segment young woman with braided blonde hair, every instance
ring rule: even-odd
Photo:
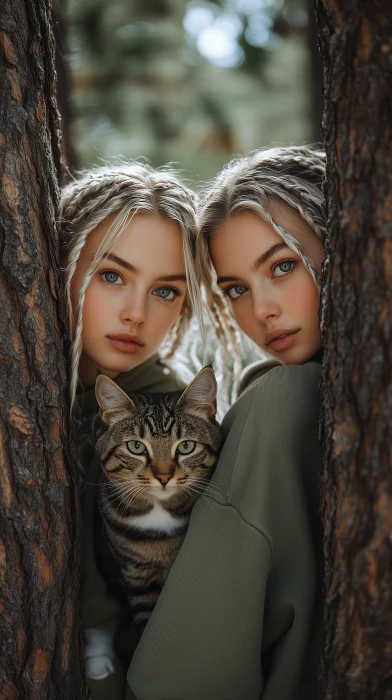
[[[196,231],[196,196],[168,169],[156,171],[146,165],[131,163],[92,169],[65,187],[61,196],[60,229],[66,291],[72,335],[72,365],[71,396],[76,415],[78,455],[85,482],[82,495],[82,509],[84,528],[82,568],[82,615],[85,634],[85,653],[87,676],[92,700],[125,700],[125,670],[115,657],[112,639],[125,619],[125,612],[110,592],[96,565],[94,527],[100,468],[94,449],[98,408],[94,387],[97,372],[113,378],[125,392],[144,391],[164,392],[176,390],[186,385],[162,361],[173,355],[180,343],[194,310],[202,322],[199,280],[194,266]],[[116,640],[123,650],[124,659],[130,658],[136,640],[132,626],[125,628],[124,639]]]
[[[196,502],[186,539],[133,659],[128,676],[129,696],[138,700],[304,700],[317,699],[317,669],[322,637],[322,551],[318,501],[318,477],[321,460],[318,437],[321,336],[318,323],[319,283],[323,258],[322,238],[325,232],[322,186],[325,170],[324,153],[300,147],[269,149],[231,162],[207,188],[201,206],[197,256],[210,301],[223,294],[241,330],[272,357],[268,362],[250,366],[242,376],[240,396],[223,421],[224,444],[208,493]]]

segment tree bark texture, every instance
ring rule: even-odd
[[[3,0],[0,15],[0,343],[0,372],[1,390],[0,413],[0,696],[2,700],[78,700],[86,696],[82,661],[78,602],[79,589],[80,521],[76,470],[70,450],[67,399],[67,374],[65,358],[67,335],[65,307],[61,294],[59,252],[55,221],[59,194],[58,179],[60,169],[59,126],[55,95],[54,49],[48,0]]]
[[[325,466],[322,483],[326,570],[326,633],[322,664],[322,700],[385,700],[392,697],[392,288],[392,4],[378,0],[316,0],[319,40],[324,67],[324,110],[323,128],[327,154],[326,204],[329,224],[322,296],[322,324],[325,353],[322,390],[324,395],[322,438]]]
[[[62,0],[52,3],[52,24],[56,48],[55,57],[55,64],[57,76],[56,95],[58,108],[61,118],[61,148],[63,168],[62,177],[60,181],[61,185],[70,179],[70,174],[76,171],[78,167],[78,161],[73,142],[73,122],[74,116],[70,97],[71,93],[71,80],[66,48],[67,46],[67,26],[65,10],[65,4]]]
[[[322,87],[323,71],[321,58],[317,44],[317,32],[316,19],[314,5],[314,0],[307,0],[308,21],[307,28],[306,37],[309,55],[309,67],[310,109],[311,141],[316,144],[321,143],[321,125],[323,114]]]

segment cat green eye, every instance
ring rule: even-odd
[[[127,447],[128,449],[132,454],[141,455],[147,454],[147,450],[145,444],[137,440],[132,440],[127,442]]]
[[[195,448],[196,444],[196,442],[192,440],[185,440],[178,444],[176,451],[178,452],[178,453],[183,455],[187,455],[193,452]]]

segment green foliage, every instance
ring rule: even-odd
[[[88,166],[100,159],[146,157],[154,166],[173,161],[192,179],[199,180],[211,177],[234,154],[274,143],[303,143],[310,139],[307,50],[303,30],[291,26],[286,18],[303,8],[301,0],[287,0],[283,3],[264,0],[223,0],[219,2],[171,0],[71,0],[68,9],[70,64],[73,77],[74,131],[76,145],[82,165]],[[219,68],[207,54],[219,50],[219,41],[225,40],[224,30],[233,47],[233,65]],[[196,24],[207,17],[211,24],[198,32]],[[205,31],[215,26],[215,35]],[[203,30],[207,39],[202,47]]]

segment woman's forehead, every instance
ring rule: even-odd
[[[257,252],[261,255],[271,246],[284,240],[271,224],[252,210],[242,210],[227,219],[209,239],[211,256],[215,267],[220,267],[223,262],[224,266],[228,263],[240,263]],[[316,234],[295,210],[283,203],[269,201],[264,208],[272,216],[274,223],[281,227],[293,237],[317,266],[323,261],[323,246]]]
[[[274,223],[281,227],[286,231],[302,245],[307,244],[314,240],[321,242],[317,235],[297,210],[279,198],[270,198],[266,199],[262,208],[268,214],[272,217]],[[260,215],[252,209],[243,209],[228,217],[218,229],[227,230],[233,226],[251,222],[253,228],[258,227],[261,234],[272,236],[279,236],[272,226]]]
[[[301,243],[300,237],[308,236],[309,234],[313,237],[317,237],[315,232],[310,227],[298,211],[291,206],[287,204],[282,200],[275,198],[269,198],[265,204],[265,209],[272,217],[275,222],[289,233]]]
[[[297,210],[292,207],[281,200],[274,198],[270,198],[266,204],[266,209],[271,215],[274,221],[288,232],[295,239],[317,267],[320,265],[324,257],[323,245],[320,239],[315,232],[304,219]]]
[[[121,225],[121,232],[110,245],[110,249],[114,252],[134,251],[136,255],[140,252],[149,252],[152,257],[156,257],[158,252],[168,250],[177,257],[183,257],[182,234],[179,223],[175,220],[167,219],[151,213],[138,213]],[[116,215],[111,215],[97,226],[88,236],[84,247],[86,251],[96,250],[104,240],[110,229],[116,223]]]

